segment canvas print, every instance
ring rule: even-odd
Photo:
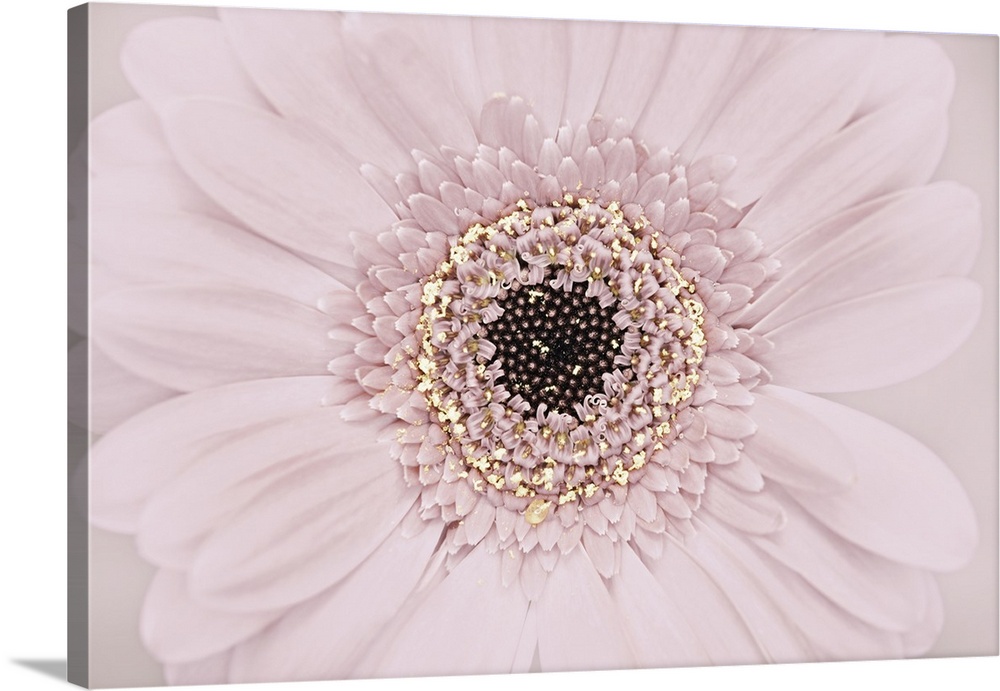
[[[274,10],[89,6],[92,120],[76,164],[86,171],[86,301],[70,356],[89,371],[88,449],[78,485],[90,525],[89,648],[87,676],[93,685],[170,685],[829,661],[996,653],[996,421],[995,284],[995,197],[981,198],[979,168],[942,178],[957,71],[942,37],[875,32]],[[96,59],[120,26],[113,63]],[[975,106],[996,113],[995,90]]]

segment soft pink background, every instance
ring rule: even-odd
[[[985,300],[982,320],[969,342],[947,363],[918,379],[874,392],[835,396],[839,400],[886,420],[923,441],[942,456],[959,477],[970,496],[981,525],[981,543],[973,562],[962,572],[942,577],[947,619],[942,637],[931,654],[937,656],[986,655],[997,653],[997,541],[998,508],[997,487],[997,253],[997,40],[991,37],[937,36],[955,64],[957,75],[950,143],[936,178],[958,180],[977,192],[983,205],[984,243],[972,276],[984,287]],[[137,556],[129,538],[94,529],[92,533],[92,570],[91,673],[94,686],[109,686],[163,684],[158,667],[141,646],[136,625],[143,593],[153,570]],[[144,20],[165,15],[213,15],[211,10],[177,7],[95,5],[91,11],[92,116],[135,96],[118,67],[118,51],[129,28]]]

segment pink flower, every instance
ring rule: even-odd
[[[124,49],[125,70],[142,98],[99,117],[92,127],[95,427],[105,434],[91,452],[94,525],[135,535],[141,554],[160,569],[146,600],[141,633],[173,683],[525,671],[536,657],[542,670],[900,657],[925,653],[940,631],[943,612],[933,573],[961,568],[976,545],[976,523],[962,488],[934,453],[895,428],[816,394],[877,388],[912,378],[945,360],[979,319],[980,289],[966,277],[980,237],[977,200],[955,183],[927,184],[943,146],[952,70],[933,44],[916,37],[853,33],[229,10],[215,20],[168,20],[141,26]]]

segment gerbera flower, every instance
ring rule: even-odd
[[[942,606],[932,573],[960,568],[976,544],[975,520],[960,485],[933,452],[893,427],[816,394],[877,388],[913,377],[943,361],[963,342],[979,316],[979,288],[966,277],[978,243],[977,201],[955,183],[926,185],[943,148],[952,71],[932,42],[861,33],[225,10],[217,20],[168,20],[138,28],[124,50],[124,67],[142,100],[111,110],[92,124],[93,329],[99,440],[91,455],[93,523],[135,535],[141,554],[160,569],[147,597],[141,633],[173,683],[525,671],[583,669],[899,657],[926,652],[941,627]]]

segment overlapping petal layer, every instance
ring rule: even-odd
[[[874,388],[916,376],[953,354],[979,318],[979,288],[965,277],[978,242],[978,214],[971,194],[951,182],[926,186],[943,144],[952,69],[932,43],[916,38],[851,33],[226,10],[215,20],[164,21],[142,27],[126,45],[125,69],[145,102],[118,107],[93,123],[94,272],[102,277],[92,332],[112,390],[123,396],[94,427],[106,434],[92,454],[94,523],[136,535],[140,552],[162,570],[149,594],[143,626],[145,642],[176,683],[525,671],[535,656],[545,670],[890,657],[923,653],[941,625],[941,603],[931,572],[959,569],[975,546],[976,524],[960,486],[939,459],[915,440],[877,420],[807,393]],[[572,412],[546,412],[509,393],[489,330],[508,291],[545,285],[569,292],[575,283],[613,312],[621,349],[601,388]],[[669,369],[671,338],[684,343],[687,370]],[[602,480],[572,484],[573,468]],[[632,58],[639,43],[649,48],[638,71]]]

